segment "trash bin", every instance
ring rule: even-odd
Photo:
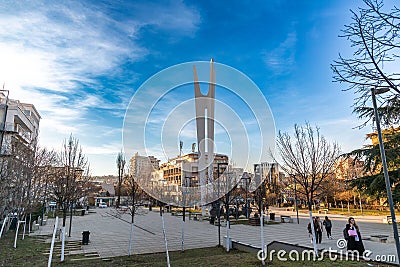
[[[270,216],[270,220],[275,220],[275,213],[270,213],[270,214],[269,218]]]
[[[9,230],[16,230],[17,228],[18,223],[18,219],[14,217],[14,218],[11,219],[11,224],[9,228]]]
[[[82,234],[82,245],[88,245],[89,241],[89,237],[90,233],[89,231],[83,231]]]
[[[85,211],[86,210],[82,209],[81,214],[81,216],[84,216],[85,215]]]

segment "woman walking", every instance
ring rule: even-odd
[[[329,220],[328,216],[325,216],[325,220],[324,218],[323,224],[325,227],[327,233],[327,237],[328,239],[332,239],[331,231],[332,227],[332,223],[330,219]]]
[[[348,224],[346,224],[346,227],[344,232],[346,240],[347,240],[347,250],[355,250],[359,252],[359,256],[363,255],[364,250],[365,251],[361,236],[358,225],[356,223],[353,217],[348,218]]]
[[[315,220],[314,226],[316,234],[316,242],[317,244],[321,244],[322,239],[322,235],[323,227],[321,220],[320,222],[320,217],[317,216]]]

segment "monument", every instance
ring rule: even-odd
[[[194,79],[195,105],[196,113],[196,118],[197,138],[199,157],[199,175],[201,194],[202,213],[205,215],[205,208],[206,186],[213,175],[214,140],[214,121],[215,99],[215,79],[214,62],[211,58],[210,65],[210,80],[207,94],[202,94],[201,92],[197,74],[196,67],[193,65]]]

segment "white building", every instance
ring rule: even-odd
[[[39,124],[41,117],[33,104],[22,103],[17,100],[9,99],[4,93],[0,93],[0,112],[1,148],[1,155],[9,155],[12,151],[13,146],[23,144],[29,147],[36,143],[39,132]]]
[[[31,171],[28,166],[31,162],[35,144],[36,144],[39,130],[40,115],[32,104],[22,103],[17,100],[8,99],[8,91],[3,90],[0,94],[0,176],[2,181],[0,184],[0,217],[5,213],[6,209],[11,210],[21,210],[26,203],[24,201],[28,196],[27,188],[31,185],[30,175]],[[7,91],[7,95],[3,94]]]
[[[135,181],[142,185],[143,184],[149,184],[151,179],[151,174],[154,170],[158,170],[159,166],[159,160],[156,158],[152,156],[140,156],[138,152],[130,159],[130,173]]]

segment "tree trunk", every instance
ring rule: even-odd
[[[129,241],[129,245],[128,256],[132,255],[131,254],[133,242],[133,238],[134,224],[135,223],[131,222],[130,237]]]
[[[70,218],[69,231],[68,236],[71,237],[72,225],[73,208],[72,202],[70,204]]]
[[[350,204],[349,200],[347,202],[348,214],[350,214],[350,205],[349,202]]]

